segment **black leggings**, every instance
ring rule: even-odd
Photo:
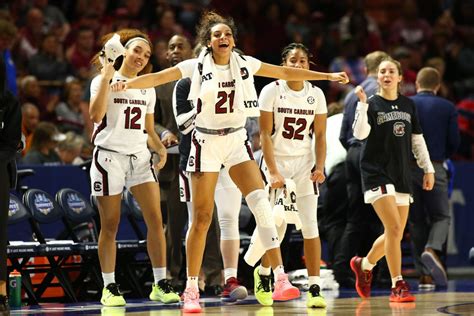
[[[10,179],[10,174],[8,168],[8,162],[4,161],[0,161],[0,281],[7,281],[7,254],[6,250],[7,246],[7,225],[8,217],[9,201]]]

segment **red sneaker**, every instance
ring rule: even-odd
[[[355,285],[358,295],[362,298],[366,298],[370,297],[372,277],[372,271],[366,270],[362,270],[361,263],[362,265],[362,257],[354,256],[350,262],[350,266],[356,277],[356,281]]]
[[[245,299],[248,295],[247,289],[239,283],[239,281],[234,277],[230,277],[232,278],[227,279],[226,284],[225,282],[224,288],[221,294],[221,298],[223,301],[230,302],[236,302],[234,301]]]
[[[406,281],[402,280],[398,280],[396,283],[396,287],[391,289],[390,302],[414,302],[416,298],[410,293],[410,290],[409,285]]]

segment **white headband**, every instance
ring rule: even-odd
[[[145,38],[141,37],[134,37],[129,40],[128,40],[124,46],[126,48],[128,48],[132,43],[140,40],[145,42],[146,43],[150,46],[151,46],[149,42]]]

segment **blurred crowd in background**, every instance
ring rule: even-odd
[[[97,73],[90,63],[91,57],[101,49],[101,36],[122,28],[137,28],[147,32],[153,43],[152,63],[155,71],[169,67],[166,55],[168,40],[175,34],[185,35],[194,44],[195,29],[203,10],[211,9],[234,18],[238,28],[237,45],[243,52],[270,63],[281,63],[280,50],[290,42],[301,42],[311,49],[314,70],[335,72],[344,71],[349,75],[350,84],[344,86],[322,81],[316,82],[324,91],[329,103],[341,103],[346,93],[365,78],[363,57],[373,50],[384,50],[401,62],[404,71],[401,92],[408,96],[415,94],[415,79],[418,70],[425,66],[437,67],[443,78],[442,87],[438,94],[454,102],[458,106],[462,143],[454,159],[472,160],[474,156],[474,0],[275,0],[63,0],[17,0],[0,2],[0,51],[7,63],[8,86],[21,100],[23,116],[23,132],[27,138],[27,147],[20,160],[25,164],[77,164],[90,157],[92,147],[89,140],[93,127],[88,111],[90,81]],[[260,79],[255,82],[258,92],[267,81]]]

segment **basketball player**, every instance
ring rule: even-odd
[[[151,300],[167,303],[178,302],[180,297],[174,292],[166,278],[166,247],[160,208],[160,193],[152,162],[152,155],[146,145],[159,155],[160,160],[156,167],[161,169],[166,161],[166,150],[154,130],[154,109],[156,96],[154,89],[131,89],[127,91],[117,92],[110,91],[110,83],[127,80],[151,71],[150,57],[151,47],[149,37],[139,30],[125,29],[118,32],[120,39],[126,50],[123,59],[117,59],[115,65],[119,71],[115,71],[114,64],[106,58],[104,66],[100,65],[98,54],[93,61],[102,72],[91,81],[91,96],[89,112],[94,124],[93,142],[95,146],[90,174],[91,176],[92,194],[97,197],[101,226],[98,247],[98,251],[104,284],[101,303],[106,306],[122,306],[126,303],[115,281],[115,272],[116,251],[115,240],[120,219],[121,197],[124,185],[130,190],[141,207],[148,231],[147,236],[147,249],[153,268],[154,282],[150,296]],[[113,35],[104,36],[104,43]]]
[[[226,166],[234,183],[239,187],[256,219],[258,231],[263,240],[273,270],[277,276],[275,286],[282,295],[281,299],[291,299],[299,296],[299,292],[292,286],[284,272],[277,233],[271,211],[268,195],[263,189],[263,181],[253,157],[244,126],[246,117],[258,114],[258,102],[253,82],[253,75],[290,80],[329,80],[347,83],[348,79],[346,73],[322,73],[301,69],[277,66],[264,63],[250,56],[245,56],[234,53],[236,28],[232,19],[223,17],[213,12],[205,12],[198,28],[198,42],[208,49],[202,51],[198,58],[184,61],[174,67],[155,73],[139,77],[127,82],[117,82],[112,85],[112,91],[121,91],[128,88],[144,88],[158,85],[184,77],[192,77],[189,99],[195,100],[197,112],[195,120],[196,127],[192,137],[192,146],[187,168],[192,173],[193,211],[194,217],[187,244],[188,272],[188,279],[184,297],[184,312],[200,312],[198,285],[197,277],[200,269],[207,230],[211,221],[214,204],[214,192],[219,172],[222,165]]]
[[[357,256],[351,259],[350,265],[356,277],[356,289],[361,298],[368,298],[370,294],[372,275],[371,271],[375,264],[385,255],[392,280],[390,302],[412,302],[416,299],[410,292],[409,284],[403,280],[401,273],[401,241],[407,220],[412,191],[410,168],[411,151],[413,151],[419,167],[424,170],[423,189],[432,190],[434,183],[434,170],[416,113],[416,107],[412,100],[399,94],[399,85],[402,79],[402,72],[400,63],[390,57],[385,57],[379,65],[377,72],[377,79],[379,86],[379,92],[368,99],[362,87],[358,86],[355,91],[359,99],[353,127],[354,136],[360,140],[367,139],[362,146],[361,161],[361,169],[364,198],[365,202],[373,206],[384,227],[384,233],[376,239],[367,256],[363,258]]]
[[[309,290],[307,294],[307,307],[326,307],[326,303],[320,292],[320,268],[321,246],[318,229],[317,216],[318,184],[325,180],[324,169],[326,154],[326,121],[327,115],[326,100],[322,90],[307,81],[290,81],[278,80],[269,84],[263,88],[259,97],[260,113],[260,137],[262,145],[264,162],[262,168],[265,174],[264,180],[274,189],[284,187],[286,178],[294,180],[296,185],[296,203],[302,226],[301,230],[304,240],[304,251],[309,279]],[[284,48],[282,52],[282,65],[289,67],[310,69],[310,54],[308,50],[303,44],[293,43]],[[264,305],[271,305],[272,295],[268,282],[270,275],[270,262],[264,255],[260,267],[256,268],[254,273],[255,285],[262,284],[262,287],[255,287],[255,297]],[[316,141],[315,151],[316,157],[316,165],[314,160],[312,140],[314,136]]]
[[[241,284],[237,278],[238,261],[240,246],[239,219],[239,215],[242,202],[242,194],[230,177],[227,168],[221,168],[216,186],[214,199],[217,207],[218,218],[220,230],[220,248],[222,256],[224,268],[224,278],[225,284],[221,297],[223,301],[230,302],[245,299],[248,294],[247,289]],[[186,203],[188,208],[189,228],[192,224],[192,212],[193,206],[191,198],[191,173],[186,172],[186,168],[191,147],[191,135],[194,128],[194,118],[196,114],[196,109],[191,102],[187,99],[191,85],[190,78],[185,78],[178,81],[173,92],[173,109],[178,126],[182,134],[181,141],[179,145],[180,157],[180,169],[179,173],[181,201]]]

